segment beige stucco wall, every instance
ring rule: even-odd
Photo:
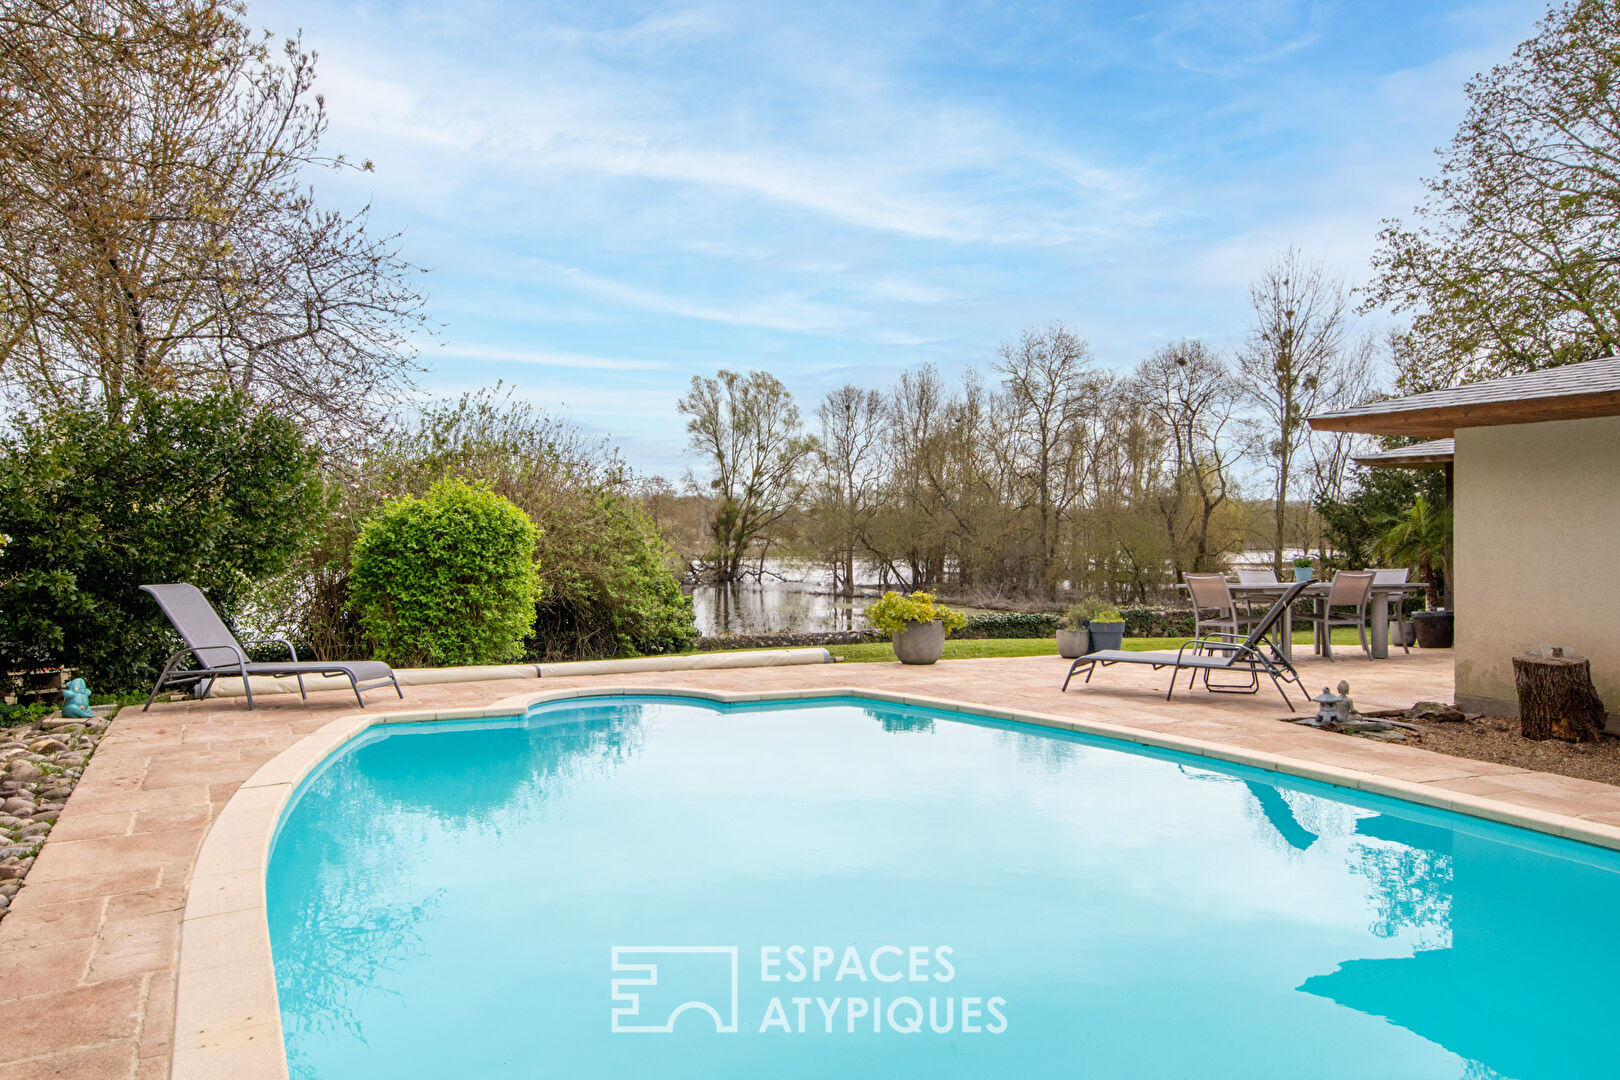
[[[1564,646],[1590,659],[1594,683],[1612,719],[1620,710],[1620,417],[1457,430],[1454,477],[1456,600],[1456,691],[1459,704],[1468,710],[1516,712],[1511,657],[1547,644]]]

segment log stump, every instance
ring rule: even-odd
[[[1526,655],[1513,658],[1516,691],[1519,705],[1522,736],[1532,740],[1557,739],[1576,742],[1596,742],[1605,724],[1605,709],[1592,684],[1589,661],[1583,657]]]

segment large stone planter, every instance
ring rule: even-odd
[[[941,658],[946,635],[942,621],[936,620],[931,622],[908,624],[906,628],[893,634],[892,644],[897,658],[904,664],[924,665],[933,664]]]
[[[1090,637],[1089,630],[1085,628],[1075,630],[1060,629],[1056,631],[1056,639],[1060,657],[1072,659],[1085,655],[1090,651]]]
[[[1425,611],[1415,613],[1412,620],[1415,626],[1417,643],[1420,648],[1430,648],[1443,649],[1452,647],[1454,638],[1454,613],[1450,611]]]

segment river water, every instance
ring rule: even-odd
[[[760,580],[751,579],[726,586],[702,584],[688,590],[693,599],[697,628],[702,635],[786,632],[814,633],[867,628],[868,624],[861,611],[881,595],[875,568],[857,565],[857,593],[853,601],[831,594],[831,573],[814,564],[770,559]],[[988,610],[953,602],[950,607],[970,617]]]
[[[859,612],[878,594],[875,587],[860,590],[853,602],[831,594],[830,574],[813,566],[775,560],[767,565],[768,573],[757,582],[752,580],[725,585],[701,584],[691,590],[698,630],[703,635],[782,632],[818,632],[866,628],[867,622]]]

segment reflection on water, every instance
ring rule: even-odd
[[[860,612],[871,599],[859,596],[853,601],[831,595],[820,580],[797,581],[767,579],[761,583],[745,582],[726,585],[698,585],[692,592],[696,623],[700,634],[749,634],[779,632],[823,632],[864,628],[868,624]]]
[[[1535,849],[1554,846],[1531,838],[1524,848],[1512,843],[1510,831],[1496,827],[1451,831],[1380,815],[1358,822],[1357,834],[1385,842],[1362,844],[1358,869],[1372,880],[1380,917],[1373,932],[1391,936],[1409,927],[1428,931],[1437,943],[1404,957],[1348,959],[1331,972],[1308,978],[1299,989],[1388,1021],[1447,1048],[1474,1065],[1466,1076],[1545,1080],[1616,1075],[1614,1045],[1594,1034],[1604,1023],[1597,1011],[1612,992],[1616,937],[1607,914],[1616,902],[1615,870],[1607,853],[1593,852],[1592,863],[1562,859],[1549,876],[1549,860]]]
[[[550,706],[529,722],[401,726],[361,742],[310,781],[278,836],[265,886],[291,1072],[297,1080],[368,1080],[412,1076],[738,1078],[1080,1076],[1093,1080],[1192,1075],[1204,1080],[1359,1080],[1369,1077],[1547,1080],[1615,1074],[1601,1009],[1620,958],[1620,927],[1605,915],[1620,901],[1620,856],[1371,798],[1350,802],[1324,787],[1078,737],[899,706],[841,703],[726,711],[689,703],[626,700]],[[910,1038],[889,1032],[806,1039],[759,1031],[759,964],[743,965],[744,1028],[728,1035],[687,1027],[665,1037],[615,1037],[608,1028],[610,948],[628,944],[776,944],[801,940],[865,944],[946,943],[956,950],[964,993],[1005,995],[1014,1023],[1000,1040]],[[826,984],[803,992],[831,998],[878,991]]]
[[[448,881],[458,873],[453,849],[469,836],[494,834],[545,817],[548,801],[574,783],[607,775],[635,754],[641,739],[639,705],[614,704],[579,709],[574,723],[536,727],[513,720],[459,727],[454,755],[422,756],[423,741],[438,737],[433,726],[406,725],[369,737],[311,780],[291,811],[294,820],[277,838],[265,890],[274,927],[275,972],[281,999],[298,1001],[297,1009],[282,1011],[292,1080],[318,1080],[328,1075],[308,1057],[307,1046],[345,1038],[364,1048],[369,1043],[362,1019],[374,994],[392,998],[405,1008],[405,993],[389,983],[406,965],[427,955],[420,929],[438,918]],[[318,819],[317,827],[300,827],[297,806],[305,800],[344,810]],[[449,848],[418,860],[400,859],[400,852],[430,841]]]
[[[698,632],[703,635],[790,632],[816,633],[865,629],[868,625],[861,611],[882,593],[875,570],[857,565],[857,591],[853,600],[832,594],[831,575],[817,566],[791,560],[769,560],[762,577],[728,585],[700,584],[690,589]],[[952,602],[952,607],[969,616],[985,610]]]

